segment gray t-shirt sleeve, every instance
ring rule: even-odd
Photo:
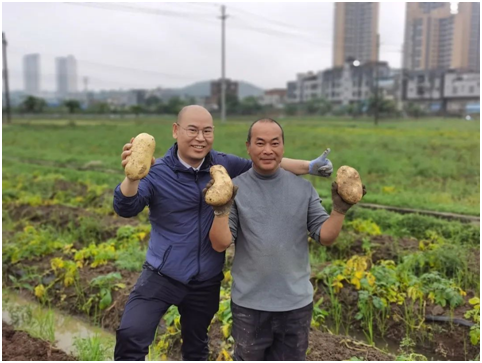
[[[320,237],[320,229],[322,225],[329,217],[329,215],[321,204],[321,201],[319,196],[315,189],[311,185],[311,193],[308,210],[307,224],[307,228],[309,232],[310,237],[319,243]]]
[[[229,219],[229,225],[232,235],[232,243],[235,243],[237,238],[238,222],[239,224],[238,216],[238,212],[236,204],[235,200],[231,208]]]

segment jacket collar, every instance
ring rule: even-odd
[[[168,166],[173,170],[177,172],[190,172],[194,173],[194,169],[187,169],[180,161],[177,155],[178,149],[178,145],[176,141],[172,147],[168,150],[164,156],[164,160],[167,166]],[[210,151],[206,156],[204,161],[199,170],[201,172],[209,172],[210,167],[213,165],[213,150]]]

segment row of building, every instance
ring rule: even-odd
[[[324,99],[336,106],[344,106],[356,103],[365,103],[376,94],[380,94],[386,99],[393,100],[400,110],[406,102],[416,102],[428,111],[462,112],[478,103],[480,109],[480,3],[458,3],[458,8],[454,9],[454,3],[434,2],[420,2],[406,3],[406,18],[401,69],[392,69],[387,62],[379,60],[379,36],[378,31],[379,3],[361,2],[335,3],[334,19],[333,64],[330,69],[297,73],[295,80],[287,82],[286,89],[269,90],[258,100],[261,104],[281,109],[287,104],[307,103],[312,100]],[[57,98],[71,97],[77,93],[77,63],[73,56],[56,58]],[[159,88],[154,90],[137,90],[109,93],[106,99],[114,105],[142,104],[146,97],[153,95],[164,100],[172,96],[165,90]],[[40,95],[40,56],[35,54],[24,57],[25,93]],[[210,94],[198,101],[215,111],[219,102],[221,81],[212,81]],[[226,80],[227,94],[238,96],[238,82]]]
[[[480,3],[458,3],[458,9],[454,9],[454,3],[434,2],[415,2],[406,4],[406,19],[402,63],[402,69],[391,69],[388,63],[378,60],[378,21],[379,3],[353,2],[335,4],[333,67],[324,71],[297,73],[296,80],[287,82],[286,94],[283,98],[282,90],[267,91],[264,103],[272,102],[278,107],[285,103],[305,103],[311,100],[323,98],[335,105],[347,105],[366,101],[375,95],[377,90],[386,98],[394,100],[400,110],[405,102],[416,102],[428,111],[436,111],[461,112],[468,107],[473,109],[475,104],[480,104]]]
[[[63,99],[73,95],[76,95],[78,91],[78,85],[77,62],[74,56],[70,55],[65,57],[55,57],[55,64],[56,86],[56,96]],[[24,56],[23,61],[24,83],[24,90],[27,95],[40,96],[42,95],[41,85],[40,56],[39,54],[29,54]]]

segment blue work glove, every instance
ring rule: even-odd
[[[322,155],[315,159],[309,162],[309,174],[317,176],[328,177],[332,174],[333,170],[333,166],[330,160],[326,158],[327,156],[330,152],[330,148],[327,148]]]

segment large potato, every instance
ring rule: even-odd
[[[155,148],[155,141],[154,137],[146,133],[142,133],[137,135],[132,144],[131,153],[127,164],[125,168],[125,174],[129,179],[134,180],[138,180],[144,178],[148,173],[150,169],[151,163]]]
[[[341,166],[337,171],[336,180],[338,187],[338,193],[344,201],[351,204],[355,204],[359,202],[362,198],[363,194],[363,188],[361,179],[359,174],[357,170],[351,167],[347,166]]]
[[[220,206],[224,205],[231,199],[233,191],[233,184],[231,179],[226,169],[221,165],[215,165],[210,168],[210,174],[213,180],[214,180],[214,184],[210,187],[206,193],[205,198],[206,203],[213,206]]]

